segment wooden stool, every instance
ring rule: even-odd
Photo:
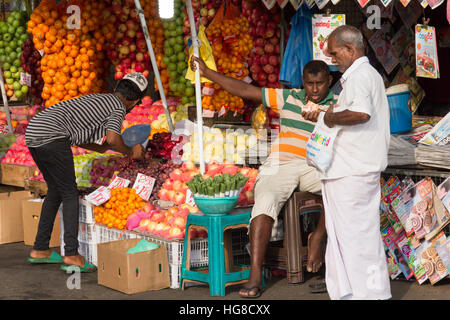
[[[280,214],[283,215],[284,225],[284,237],[282,247],[276,246],[269,244],[266,256],[266,264],[278,267],[285,268],[287,272],[287,278],[289,283],[301,283],[305,282],[303,269],[307,264],[308,251],[307,242],[307,238],[302,229],[302,215],[312,214],[317,215],[323,214],[323,205],[321,196],[315,195],[308,192],[295,191],[286,203]]]

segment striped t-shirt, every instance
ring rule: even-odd
[[[89,94],[84,96],[61,102],[50,107],[36,114],[31,120],[27,128],[25,136],[27,147],[39,147],[61,138],[69,138],[72,145],[79,145],[100,142],[106,135],[106,131],[111,130],[121,135],[121,129],[126,113],[126,107],[118,97],[113,94]]]
[[[276,142],[273,145],[268,160],[288,161],[301,158],[306,159],[306,146],[309,138],[315,127],[315,123],[304,119],[302,115],[302,107],[307,103],[305,89],[284,89],[262,88],[262,102],[264,106],[269,107],[280,115],[280,126],[279,135]],[[336,103],[338,97],[334,95],[332,91],[329,91],[327,97],[317,104],[320,105],[329,105],[331,102]]]

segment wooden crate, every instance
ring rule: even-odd
[[[8,164],[1,164],[0,178],[2,184],[7,185],[21,187],[25,187],[25,180],[32,176],[35,170],[36,170],[36,166],[32,166],[32,167],[20,165]]]
[[[48,189],[47,184],[45,181],[41,181],[26,179],[24,188],[31,191],[31,192],[35,194],[35,195],[44,196],[47,194]]]

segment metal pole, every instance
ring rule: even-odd
[[[196,63],[195,80],[196,102],[197,116],[197,120],[199,143],[200,170],[203,175],[205,172],[204,148],[203,141],[203,128],[202,109],[201,86],[200,72],[197,61]],[[192,4],[191,0],[186,0],[187,11],[191,30],[192,38],[193,54],[195,57],[199,57],[199,50],[200,42],[197,36],[197,32],[195,27],[195,23],[193,11]]]
[[[139,0],[134,0],[137,12],[140,18],[140,20],[146,41],[150,56],[152,65],[155,75],[161,98],[167,119],[169,126],[170,133],[174,131],[174,128],[167,103],[163,85],[161,80],[159,71],[150,38],[148,31],[148,29],[145,18],[144,12],[142,8]]]

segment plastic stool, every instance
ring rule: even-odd
[[[306,267],[308,254],[307,242],[304,244],[302,239],[305,238],[301,226],[301,216],[310,214],[317,215],[323,214],[322,197],[308,192],[304,192],[295,190],[292,194],[282,210],[283,217],[284,234],[282,247],[274,246],[269,243],[265,264],[281,268],[286,269],[288,283],[293,284],[303,283],[305,281],[304,276],[304,267]]]
[[[231,251],[231,238],[229,233],[225,233],[226,230],[248,227],[251,214],[250,212],[242,213],[232,213],[219,216],[209,216],[201,213],[197,214],[190,213],[187,217],[183,256],[180,281],[180,290],[184,290],[184,286],[185,282],[204,282],[209,284],[210,292],[210,296],[225,296],[225,286],[243,283],[247,282],[250,272],[250,266],[234,266],[232,261],[233,259]],[[190,239],[190,228],[194,226],[199,226],[205,228],[208,233],[208,256],[209,258],[208,269],[202,269],[190,270],[190,250],[191,246]]]

